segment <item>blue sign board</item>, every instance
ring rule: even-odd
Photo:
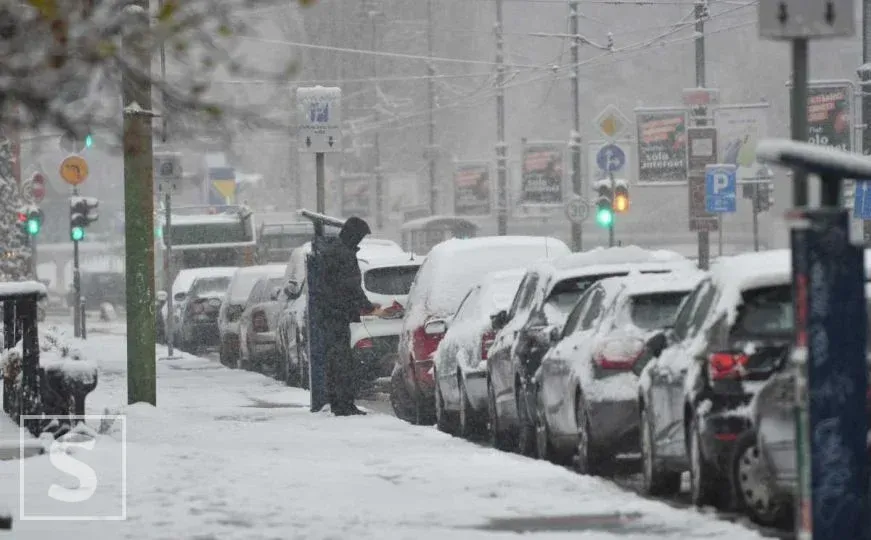
[[[810,446],[801,453],[809,457],[810,470],[807,484],[803,486],[799,507],[806,513],[800,521],[811,524],[813,540],[869,539],[869,520],[867,510],[867,435],[866,396],[867,384],[865,279],[863,249],[850,243],[848,215],[845,210],[822,209],[803,212],[811,227],[792,230],[796,346],[807,349],[808,404],[808,431],[803,438]]]
[[[599,169],[606,172],[616,172],[624,167],[626,160],[625,152],[618,146],[614,144],[609,144],[602,147],[597,153],[596,160]]]
[[[737,205],[737,169],[735,165],[718,165],[707,165],[705,172],[705,203],[706,211],[710,213],[736,213]]]
[[[855,181],[854,204],[854,217],[865,220],[871,220],[871,180]]]

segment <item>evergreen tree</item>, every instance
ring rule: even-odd
[[[0,282],[20,281],[32,279],[31,266],[31,252],[26,234],[18,222],[18,214],[24,206],[24,202],[22,198],[13,172],[14,160],[11,143],[9,139],[0,135]]]

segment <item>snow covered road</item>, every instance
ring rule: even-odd
[[[122,475],[119,465],[121,421],[98,438],[94,449],[73,449],[73,456],[95,468],[97,484],[95,496],[83,503],[51,501],[47,494],[52,482],[75,488],[75,478],[56,469],[47,456],[0,463],[0,507],[7,506],[16,518],[13,532],[0,532],[0,539],[46,539],[58,537],[108,539],[383,539],[506,538],[527,530],[537,538],[641,539],[670,537],[741,540],[760,537],[758,533],[692,510],[678,509],[628,493],[611,482],[575,474],[555,466],[467,443],[426,427],[412,426],[384,414],[345,418],[307,412],[307,392],[282,386],[262,375],[226,369],[211,360],[187,356],[158,364],[158,409],[141,404],[126,408],[125,337],[94,334],[80,346],[89,358],[99,362],[102,380],[87,405],[90,415],[109,411],[126,413],[127,521],[20,521],[19,474],[25,474],[27,512],[53,511],[71,515],[118,513]],[[0,439],[10,437],[8,424],[0,424]]]

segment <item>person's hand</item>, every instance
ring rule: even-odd
[[[368,311],[362,311],[360,315],[373,316],[381,316],[384,312],[380,304],[372,303],[372,309]]]

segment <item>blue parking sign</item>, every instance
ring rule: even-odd
[[[736,213],[737,205],[737,169],[735,165],[722,164],[706,165],[705,176],[705,201],[706,211],[710,213]]]
[[[854,207],[853,214],[855,218],[866,220],[871,220],[871,181],[865,180],[855,181],[854,200]]]

